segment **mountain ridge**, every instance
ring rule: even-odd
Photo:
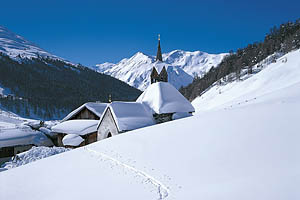
[[[168,72],[169,74],[169,82],[175,86],[178,89],[183,86],[186,86],[191,83],[194,77],[199,76],[201,77],[209,71],[213,67],[217,67],[218,65],[227,54],[228,53],[215,54],[211,54],[201,51],[195,51],[173,50],[173,51],[162,54],[163,60],[166,67],[170,68]],[[152,68],[156,66],[156,61],[155,56],[146,54],[142,52],[138,52],[129,58],[125,58],[115,64],[113,63],[108,63],[98,64],[90,68],[98,72],[113,76],[114,77],[127,83],[132,86],[137,88],[141,90],[145,90],[150,84],[150,76]]]
[[[16,59],[21,59],[28,58],[28,59],[40,57],[56,59],[68,62],[68,61],[64,59],[52,54],[41,48],[37,45],[27,40],[23,37],[9,30],[5,27],[0,25],[0,52],[7,55],[11,58]]]

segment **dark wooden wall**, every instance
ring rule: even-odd
[[[166,122],[171,121],[172,121],[172,119],[173,113],[165,113],[163,114],[154,114],[153,116],[155,120],[155,121],[157,124]]]
[[[78,113],[68,120],[81,119],[86,119],[99,120],[100,118],[92,112],[86,108],[83,109]]]

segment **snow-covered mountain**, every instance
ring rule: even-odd
[[[35,58],[39,56],[42,57],[50,57],[48,58],[63,60],[63,59],[51,54],[29,41],[25,39],[21,36],[14,33],[2,26],[0,26],[0,52],[1,52],[7,55],[12,58],[16,59],[21,58]]]
[[[175,50],[168,53],[163,54],[163,63],[167,68],[169,76],[169,82],[175,86],[176,88],[180,88],[181,86],[185,86],[192,82],[195,75],[201,76],[208,72],[212,66],[216,67],[222,60],[227,53],[219,54],[210,54],[203,52],[199,51],[191,52],[179,50]],[[131,85],[141,90],[145,90],[150,83],[150,76],[152,68],[157,65],[157,63],[154,56],[146,55],[140,52],[139,52],[130,58],[126,58],[122,60],[117,64],[109,63],[98,64],[92,68],[98,72],[110,75]]]
[[[52,119],[59,119],[75,108],[88,101],[101,101],[106,102],[110,94],[114,100],[135,100],[140,93],[140,91],[121,81],[107,75],[101,74],[94,71],[81,65],[74,64],[47,52],[31,42],[5,28],[0,26],[0,66],[1,70],[0,75],[0,109],[13,112],[23,117],[47,120]],[[99,87],[99,85],[105,85],[105,87]],[[63,94],[63,97],[58,97]]]
[[[44,159],[10,170],[0,172],[1,198],[6,199],[60,199],[65,198],[74,200],[83,198],[94,199],[102,198],[107,199],[200,199],[261,200],[270,199],[275,200],[300,199],[300,192],[298,187],[300,180],[299,134],[300,126],[299,120],[300,112],[300,52],[297,50],[277,59],[277,62],[266,65],[263,69],[250,76],[243,76],[243,81],[235,81],[222,85],[215,85],[193,102],[196,109],[195,116],[140,129],[121,134],[92,144],[84,147]],[[51,174],[44,170],[50,168]]]

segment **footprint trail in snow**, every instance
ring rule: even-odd
[[[101,152],[96,151],[85,147],[84,149],[89,152],[89,153],[108,161],[116,165],[122,167],[120,168],[126,169],[132,172],[136,175],[140,177],[144,180],[144,182],[148,183],[155,187],[159,196],[159,200],[167,198],[169,196],[170,192],[167,186],[166,186],[158,180],[145,172],[135,168],[135,167],[129,165],[108,155]]]

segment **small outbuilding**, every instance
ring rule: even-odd
[[[69,120],[61,123],[53,127],[52,128],[52,132],[57,135],[57,145],[59,146],[70,147],[74,147],[83,146],[94,142],[97,141],[97,127],[99,120]],[[80,141],[80,143],[77,142]]]
[[[68,120],[81,119],[99,120],[107,105],[107,103],[89,102],[88,102],[79,107],[67,115],[62,121],[63,122]]]
[[[150,109],[145,105],[141,103],[135,102],[113,102],[108,105],[103,114],[99,122],[97,130],[98,130],[98,140],[100,140],[128,131],[144,127],[154,125],[155,123]]]

